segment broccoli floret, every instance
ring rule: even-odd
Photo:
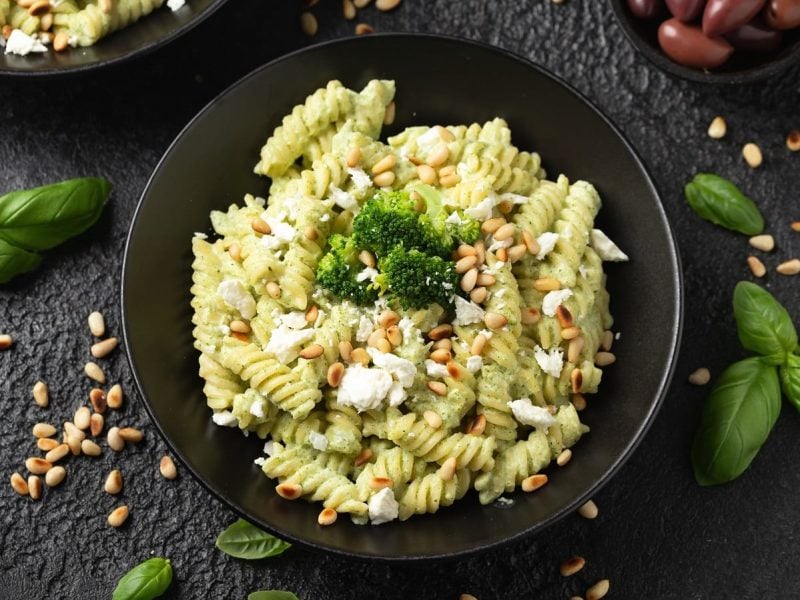
[[[414,188],[426,202],[426,211],[421,220],[425,226],[429,236],[434,236],[438,243],[447,249],[445,253],[431,252],[443,257],[448,257],[450,252],[458,242],[472,244],[480,238],[480,222],[474,219],[465,216],[461,211],[457,211],[459,223],[447,222],[448,216],[444,208],[441,192],[428,185],[421,185]]]
[[[375,278],[373,286],[383,293],[387,293],[390,299],[396,299],[403,308],[424,308],[436,302],[445,308],[452,304],[452,298],[458,286],[458,275],[455,270],[455,263],[437,256],[432,256],[416,249],[407,250],[399,245],[379,261],[380,274]]]
[[[316,277],[318,283],[337,297],[350,300],[361,305],[373,303],[378,298],[378,290],[370,286],[370,280],[357,281],[358,274],[364,269],[364,265],[358,260],[358,250],[352,238],[347,238],[338,234],[333,234],[329,239],[330,249],[320,260],[317,268]]]
[[[480,222],[474,219],[468,217],[464,217],[459,210],[460,223],[447,223],[447,233],[453,238],[462,243],[470,245],[474,244],[480,237]]]

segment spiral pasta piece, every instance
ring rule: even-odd
[[[90,46],[106,35],[134,23],[163,5],[165,0],[114,0],[108,12],[104,12],[97,4],[88,4],[82,10],[72,13],[55,13],[54,18],[54,31],[66,30],[77,46]]]
[[[391,487],[397,496],[411,480],[421,476],[426,470],[427,463],[423,460],[416,457],[411,453],[399,447],[393,447],[379,452],[373,462],[368,462],[356,479],[356,485],[359,491],[359,498],[366,502],[375,491],[372,483],[375,478],[387,478],[391,480]]]
[[[461,469],[448,481],[443,480],[437,472],[431,472],[423,476],[415,478],[405,489],[398,499],[399,507],[399,519],[403,522],[415,514],[436,513],[440,507],[450,506],[458,499],[462,498],[469,489],[471,478],[469,470]]]
[[[200,367],[199,374],[205,381],[203,392],[207,399],[208,406],[215,410],[224,410],[232,407],[235,397],[245,391],[246,387],[239,377],[229,370],[225,368],[212,358],[209,354],[201,353],[199,360]]]

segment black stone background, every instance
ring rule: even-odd
[[[0,525],[0,598],[109,598],[119,576],[152,554],[171,558],[176,574],[166,598],[244,598],[252,590],[273,588],[291,590],[304,600],[382,598],[453,600],[466,591],[482,600],[514,598],[566,599],[600,578],[611,578],[611,598],[699,599],[799,597],[798,526],[800,479],[800,415],[788,405],[752,468],[731,486],[702,489],[693,480],[687,453],[706,390],[687,385],[686,377],[695,367],[708,366],[715,375],[741,355],[730,310],[732,288],[739,279],[752,279],[744,261],[750,249],[745,238],[698,220],[682,199],[681,186],[698,170],[712,170],[733,179],[757,201],[777,242],[777,251],[763,258],[771,271],[764,281],[800,322],[800,279],[775,275],[775,264],[800,253],[800,235],[789,230],[789,221],[800,219],[800,155],[790,155],[783,143],[788,130],[800,127],[800,68],[766,84],[722,89],[671,79],[633,53],[605,1],[571,0],[559,7],[543,0],[406,0],[390,15],[366,8],[359,17],[380,30],[441,32],[497,44],[547,66],[593,99],[631,139],[653,173],[679,242],[685,273],[686,308],[685,331],[674,383],[658,417],[636,454],[596,498],[601,516],[591,523],[574,514],[527,542],[457,562],[403,566],[351,561],[294,548],[277,558],[250,563],[233,559],[214,549],[215,536],[236,518],[184,472],[172,483],[159,478],[157,462],[166,449],[134,394],[114,420],[144,428],[147,441],[120,454],[69,462],[66,482],[37,502],[17,497],[6,481],[34,450],[30,429],[37,420],[60,422],[71,416],[90,388],[80,366],[89,358],[86,318],[91,309],[103,309],[111,333],[120,335],[119,283],[124,241],[138,197],[162,153],[188,120],[223,89],[260,64],[310,43],[298,30],[299,0],[234,0],[194,31],[160,51],[128,65],[76,79],[42,80],[0,79],[0,183],[3,191],[89,174],[106,175],[116,186],[101,221],[88,233],[49,253],[41,269],[0,289],[0,330],[14,334],[14,349],[0,353]],[[105,525],[106,514],[120,501],[102,492],[102,481],[114,464],[126,476],[122,500],[132,508],[128,524],[119,531]],[[320,40],[353,34],[353,24],[341,19],[339,0],[324,0],[314,9],[320,18]],[[131,393],[133,384],[125,356],[119,350],[102,364]],[[764,150],[765,164],[755,172],[744,165],[739,149],[752,139]],[[50,383],[53,397],[49,409],[38,409],[31,400],[30,389],[39,377]],[[587,567],[568,580],[558,574],[558,562],[576,553],[585,556]],[[729,135],[723,142],[709,139],[704,131],[717,113],[728,117]]]

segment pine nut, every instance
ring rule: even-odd
[[[380,338],[376,343],[375,347],[383,353],[392,353],[392,346],[390,342],[384,338]]]
[[[452,351],[452,342],[450,338],[444,338],[433,343],[432,348],[431,346],[431,351],[435,350],[444,349],[448,351]]]
[[[61,52],[67,49],[69,42],[69,36],[66,31],[59,31],[55,36],[53,42],[53,49],[57,52]]]
[[[494,240],[499,241],[503,241],[512,238],[515,233],[516,229],[516,225],[513,223],[506,223],[498,228],[493,235]]]
[[[40,29],[45,32],[49,32],[51,30],[53,23],[53,17],[52,13],[48,13],[43,15],[40,19]]]
[[[45,482],[48,487],[56,487],[62,483],[66,475],[66,471],[64,467],[58,466],[54,466],[45,473]]]
[[[123,392],[120,384],[115,384],[109,391],[107,395],[106,400],[107,406],[113,409],[117,409],[121,408],[122,404],[123,396]]]
[[[260,217],[254,217],[251,222],[251,228],[257,233],[267,235],[271,233],[271,226],[265,221]]]
[[[457,254],[460,259],[467,256],[477,256],[477,251],[473,246],[465,244],[461,244],[457,249]]]
[[[22,496],[27,496],[29,493],[29,487],[26,481],[19,473],[16,472],[11,475],[10,482],[12,487],[16,493]]]
[[[521,483],[521,487],[524,492],[532,492],[544,486],[548,481],[547,475],[543,474],[534,474],[524,479]]]
[[[447,388],[445,384],[441,382],[437,381],[428,381],[427,384],[428,389],[434,393],[439,396],[447,396]]]
[[[391,310],[384,310],[379,316],[377,320],[379,325],[386,328],[396,325],[400,320],[399,316],[395,311]]]
[[[563,304],[559,304],[556,309],[556,316],[558,320],[561,327],[565,328],[573,326],[573,318],[571,312]]]
[[[52,450],[60,445],[58,441],[50,438],[41,438],[37,440],[37,447],[44,452],[48,452]]]
[[[143,433],[139,429],[128,427],[119,429],[119,435],[125,442],[129,442],[136,443],[141,442],[143,438]]]
[[[68,445],[63,443],[58,445],[54,448],[48,451],[45,456],[45,460],[53,464],[57,462],[66,456],[70,453],[70,449]]]
[[[800,232],[800,221],[795,221],[791,223],[790,228],[795,232]]]
[[[791,130],[787,136],[786,141],[786,145],[789,150],[793,152],[797,152],[800,151],[800,130]]]
[[[497,259],[500,263],[505,263],[508,259],[508,252],[506,248],[500,248],[495,251],[495,255]],[[497,266],[502,266],[501,264]]]
[[[720,116],[716,116],[712,121],[708,129],[708,136],[714,139],[719,139],[723,138],[726,134],[727,130],[727,125],[725,119]]]
[[[9,24],[7,24],[2,26],[2,29],[0,29],[0,34],[2,35],[3,39],[8,40],[10,36],[13,31],[13,27]]]
[[[376,267],[376,262],[375,258],[373,254],[366,250],[362,250],[358,256],[359,261],[366,266],[372,268]]]
[[[773,250],[775,245],[773,236],[768,234],[764,234],[751,237],[749,240],[750,245],[759,250],[766,252]]]
[[[482,334],[478,334],[474,339],[471,345],[470,351],[472,355],[478,356],[482,353],[486,343],[488,339]]]
[[[589,500],[578,509],[578,514],[584,518],[591,520],[596,518],[599,512],[597,507],[593,500]]]
[[[582,570],[585,565],[585,559],[579,556],[575,556],[561,563],[559,570],[562,576],[567,577],[575,574]]]
[[[541,250],[537,240],[532,235],[529,231],[523,229],[522,235],[524,243],[529,254],[533,255],[537,255]]]
[[[115,336],[96,343],[91,346],[91,353],[94,358],[103,358],[112,352],[118,346],[118,340]]]
[[[369,365],[371,358],[365,349],[361,348],[355,348],[351,353],[351,358],[353,362],[361,363],[365,367]]]
[[[373,476],[369,482],[369,487],[374,490],[378,490],[389,487],[389,488],[393,486],[393,481],[391,478],[379,476]]]
[[[479,273],[477,280],[477,285],[482,286],[489,287],[495,284],[496,280],[495,276],[487,273]]]
[[[312,13],[308,12],[303,12],[301,15],[301,29],[306,36],[310,37],[314,37],[318,31],[318,23],[316,17]]]
[[[702,367],[694,371],[689,375],[688,380],[691,384],[699,386],[704,386],[710,382],[711,376],[709,369]]]
[[[67,435],[65,440],[70,449],[71,453],[75,456],[79,456],[82,452],[81,448],[81,444],[83,440],[77,436]]]
[[[319,513],[318,518],[318,524],[322,526],[328,526],[333,524],[337,520],[338,514],[336,510],[330,507],[326,507]]]
[[[25,465],[26,469],[31,473],[36,475],[40,475],[44,474],[51,469],[52,465],[49,461],[38,457],[31,457],[25,460]]]
[[[251,327],[247,322],[240,320],[232,320],[229,324],[230,330],[234,332],[246,334],[251,332]]]
[[[581,335],[581,329],[576,326],[571,326],[561,330],[560,334],[562,339],[566,340],[570,340],[574,339],[580,335]]]
[[[104,425],[104,419],[103,415],[98,413],[94,413],[91,417],[90,422],[90,432],[93,437],[98,437],[102,432]]]
[[[270,297],[274,299],[279,299],[281,296],[281,289],[279,285],[275,281],[271,281],[266,284],[266,290]]]
[[[37,500],[41,498],[43,490],[42,480],[38,476],[32,475],[28,477],[27,483],[30,497],[34,500]]]
[[[437,349],[431,353],[431,359],[436,362],[440,364],[445,364],[451,360],[452,356],[450,351],[445,349]]]
[[[36,423],[33,427],[32,432],[33,436],[37,438],[48,438],[53,437],[56,433],[56,429],[53,425],[46,423]]]
[[[473,289],[470,293],[470,300],[475,303],[479,304],[483,303],[486,299],[488,295],[488,291],[486,287],[481,286]]]
[[[112,0],[98,0],[98,6],[104,14],[109,14],[112,9]]]
[[[35,402],[38,406],[43,407],[47,407],[49,404],[49,393],[48,389],[47,384],[41,381],[37,381],[33,388],[32,394]]]
[[[109,515],[107,519],[108,524],[112,527],[116,528],[120,527],[124,524],[127,519],[129,515],[129,510],[127,506],[123,505],[113,510]]]
[[[506,215],[510,213],[513,209],[513,202],[509,200],[504,200],[497,204],[498,209],[501,214]]]
[[[0,351],[9,349],[13,344],[13,339],[11,335],[5,334],[0,334]]]
[[[103,385],[106,381],[105,375],[103,371],[96,363],[92,362],[86,362],[84,369],[85,374],[91,379]]]
[[[468,594],[464,593],[466,594],[462,594],[459,596],[459,600],[478,600],[474,595]]]
[[[239,244],[234,242],[228,248],[228,253],[232,259],[238,262],[242,260],[241,251],[241,247]]]
[[[93,441],[88,439],[84,439],[81,443],[81,449],[83,454],[89,456],[96,457],[101,455],[102,451],[99,445],[98,445]]]
[[[387,105],[384,115],[383,125],[390,125],[394,122],[396,115],[396,103],[393,101]]]
[[[440,125],[435,125],[434,129],[438,134],[440,138],[446,142],[451,142],[455,140],[455,135],[446,128]]]
[[[98,338],[102,337],[105,333],[105,324],[103,315],[98,311],[93,311],[88,317],[88,324],[90,331],[92,335]]]
[[[304,233],[304,237],[311,241],[315,241],[319,238],[319,233],[317,229],[312,225],[310,225],[305,228]]]
[[[580,412],[586,409],[587,403],[586,399],[584,395],[579,393],[574,393],[571,399],[571,402],[576,410],[576,411]]]
[[[275,488],[278,495],[285,499],[292,500],[299,498],[302,494],[302,488],[299,484],[289,483],[280,483]]]
[[[468,293],[473,290],[477,282],[478,273],[477,269],[473,267],[466,272],[463,276],[460,282],[460,287],[463,291]]]
[[[459,364],[451,360],[447,364],[448,375],[457,381],[463,380],[463,370]]]
[[[371,170],[373,175],[377,175],[383,173],[392,169],[397,163],[397,157],[393,154],[387,154],[387,155],[375,163]]]
[[[355,146],[348,151],[346,155],[346,163],[348,167],[353,168],[357,167],[361,159],[361,151],[359,147]]]
[[[371,459],[373,455],[373,451],[369,448],[363,448],[359,454],[354,461],[354,466],[358,467],[367,462]]]
[[[570,378],[571,384],[571,388],[573,393],[578,393],[582,390],[583,382],[583,375],[580,369],[576,368],[572,371]],[[581,338],[575,338],[578,339],[583,339]]]
[[[90,391],[89,396],[90,402],[95,412],[101,414],[105,413],[108,405],[105,393],[102,389],[94,388]]]
[[[392,346],[396,347],[401,345],[403,341],[402,331],[400,329],[397,325],[393,325],[388,327],[386,335],[387,335],[387,339],[391,344]]]
[[[777,272],[783,275],[795,275],[800,273],[800,259],[795,258],[784,262],[780,264],[776,267]]]
[[[468,428],[467,433],[476,436],[484,434],[486,423],[486,419],[484,415],[480,414],[473,421]]]
[[[758,145],[752,142],[745,144],[742,150],[742,155],[747,164],[752,168],[757,168],[762,164],[763,160],[762,152]]]
[[[341,381],[342,377],[344,373],[344,365],[340,362],[335,362],[328,367],[327,374],[327,381],[330,386],[334,388],[338,387]]]
[[[174,462],[170,456],[165,455],[160,459],[159,470],[163,477],[169,480],[174,480],[177,476],[177,471],[176,466]]]
[[[376,0],[375,5],[378,10],[386,12],[386,11],[390,11],[394,9],[399,5],[401,0]]]
[[[484,322],[489,329],[499,329],[506,326],[508,323],[508,319],[504,315],[497,313],[491,312],[486,313],[484,318]]]
[[[610,330],[605,330],[601,338],[600,345],[601,348],[606,351],[610,351],[612,348],[614,340],[614,333]]]
[[[28,14],[33,17],[39,17],[49,12],[50,8],[49,0],[37,0],[32,3],[28,9]]]
[[[373,182],[376,187],[388,187],[392,185],[396,178],[396,174],[392,171],[385,171],[373,177]]]
[[[64,428],[67,435],[76,438],[79,442],[83,440],[86,436],[85,432],[81,429],[73,422],[68,421],[64,423]],[[76,415],[78,414],[76,410]],[[88,423],[87,426],[88,429]]]
[[[527,247],[523,244],[520,244],[513,246],[508,249],[508,258],[511,263],[515,263],[522,259],[527,253]]]
[[[417,174],[419,179],[424,183],[430,185],[435,185],[437,181],[437,177],[436,172],[432,167],[426,164],[422,164],[417,166]]]
[[[356,25],[355,30],[356,35],[365,35],[370,34],[374,32],[374,28],[368,24],[364,23],[360,23]]]
[[[122,491],[123,483],[121,472],[115,469],[110,472],[105,481],[104,486],[104,491],[111,495],[116,495]]]
[[[580,336],[571,340],[568,346],[567,359],[569,363],[577,364],[579,360],[585,344],[585,339],[581,336]]]
[[[544,292],[555,291],[561,289],[561,283],[557,280],[550,277],[541,278],[534,281],[533,286],[537,291]]]
[[[761,260],[756,257],[751,255],[752,256],[748,256],[747,261],[748,266],[754,276],[760,278],[764,276],[767,272],[766,268],[764,264]]]
[[[367,347],[377,347],[379,340],[386,338],[386,330],[383,328],[378,328],[373,331],[369,336],[367,340]]]
[[[481,226],[481,232],[484,234],[493,234],[499,229],[507,224],[506,218],[500,217],[494,217],[496,218],[491,218],[483,222]]]
[[[354,0],[354,4],[356,8],[363,8],[367,6],[371,1],[372,0]]]
[[[451,456],[444,461],[438,471],[439,477],[444,481],[448,481],[452,480],[455,475],[457,460],[455,456]]]
[[[346,361],[350,361],[353,348],[351,343],[348,341],[340,341],[338,346],[340,355],[342,359]]]
[[[422,414],[424,419],[431,428],[435,429],[439,429],[442,425],[443,422],[441,416],[436,412],[431,410],[427,410]]]
[[[586,600],[600,600],[606,596],[609,590],[610,586],[610,582],[607,578],[599,581],[589,588],[586,592]]]
[[[595,359],[594,361],[596,365],[601,367],[611,365],[616,361],[616,357],[613,353],[600,351],[595,355]]]
[[[556,462],[559,467],[562,467],[569,463],[572,457],[572,453],[571,449],[567,448],[560,453],[556,459]]]
[[[324,353],[324,348],[319,344],[312,344],[302,350],[299,354],[300,357],[306,359],[312,359],[317,358]]]
[[[428,337],[432,340],[437,341],[443,339],[447,337],[451,337],[453,333],[452,325],[448,324],[442,324],[435,327],[428,332]]]
[[[482,265],[485,261],[485,255],[486,249],[485,244],[483,240],[479,240],[475,242],[474,247],[475,247],[478,259],[478,265]]]
[[[449,149],[445,144],[441,144],[428,154],[426,162],[430,167],[438,167],[444,164],[449,159]]]
[[[438,172],[440,179],[451,175],[456,174],[456,169],[455,165],[447,165],[447,166],[440,168]]]
[[[522,309],[521,314],[521,322],[526,325],[532,325],[537,323],[540,319],[540,313],[538,309],[531,307],[527,307]]]
[[[109,446],[113,451],[118,452],[122,451],[125,445],[125,441],[120,435],[120,431],[118,427],[113,427],[108,430],[107,436],[107,442]]]
[[[89,408],[85,406],[80,406],[76,411],[73,418],[73,422],[75,426],[79,429],[83,431],[89,428],[90,424],[91,412]]]

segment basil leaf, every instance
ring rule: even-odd
[[[739,188],[731,182],[714,174],[701,174],[696,175],[692,181],[685,186],[685,196],[691,208],[701,217],[713,223],[734,231],[749,235],[755,235],[761,233],[764,227],[764,220],[754,202],[743,194]]]
[[[265,590],[261,591],[257,591],[249,594],[247,600],[299,600],[297,596],[291,592],[275,590]]]
[[[789,401],[796,409],[800,411],[800,356],[793,354],[788,355],[786,363],[781,367],[780,372],[783,392]]]
[[[715,485],[733,480],[747,468],[767,438],[779,415],[781,402],[777,370],[758,357],[752,357],[733,364],[722,373],[704,407],[699,428],[694,440],[691,456],[695,477],[700,485]]]
[[[239,558],[253,560],[279,555],[289,548],[290,544],[263,531],[243,519],[239,519],[219,535],[216,541],[217,548],[229,555]]]
[[[42,257],[39,255],[16,247],[0,239],[0,284],[7,282],[17,275],[33,270],[41,263]]]
[[[785,362],[786,356],[796,348],[798,339],[796,330],[786,309],[767,291],[758,285],[748,282],[739,282],[734,290],[733,303],[734,315],[736,319],[740,342],[744,348],[765,356],[774,364],[781,364]]]
[[[16,246],[29,250],[45,250],[58,245],[66,240],[83,232],[98,220],[111,187],[110,183],[101,178],[78,178],[27,190],[16,191],[0,196],[0,238]]]
[[[151,558],[141,563],[132,569],[120,579],[112,595],[112,600],[150,600],[160,597],[171,584],[173,573],[170,560],[162,558]]]

